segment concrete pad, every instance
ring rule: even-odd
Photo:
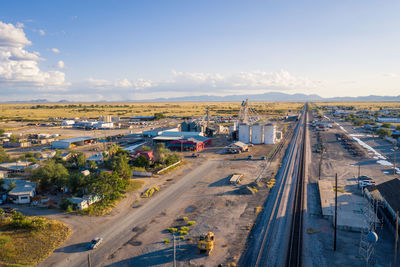
[[[367,216],[363,215],[363,210],[367,210],[370,214],[374,214],[372,208],[366,199],[356,194],[338,191],[338,209],[337,228],[343,230],[360,232],[369,228],[369,224],[367,220]],[[335,195],[334,186],[334,182],[326,180],[317,181],[320,194],[322,213],[323,217],[330,219],[333,225],[334,223]],[[378,221],[376,215],[372,215],[372,220]],[[341,183],[351,184],[351,182],[341,180]],[[342,184],[338,189],[344,187]]]

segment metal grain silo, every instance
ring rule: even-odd
[[[245,123],[241,123],[240,125],[239,123],[239,141],[243,142],[244,143],[248,143],[250,142],[251,130],[251,126]]]
[[[268,124],[264,126],[264,144],[274,144],[275,142],[276,131],[276,127],[275,126],[271,124]]]
[[[257,123],[258,124],[253,124],[251,127],[251,143],[254,144],[262,144],[263,142],[263,126]]]

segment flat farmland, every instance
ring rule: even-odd
[[[36,103],[13,103],[0,105],[0,121],[7,121],[19,120],[26,121],[46,121],[50,118],[66,118],[77,117],[92,118],[104,115],[108,115],[124,117],[131,116],[149,116],[158,113],[162,113],[166,116],[203,116],[208,106],[210,110],[210,115],[225,116],[237,115],[240,109],[241,102],[184,102],[168,103],[164,102],[152,103],[148,102],[134,103],[129,103],[46,103],[42,104]],[[251,102],[250,105],[257,113],[264,115],[278,115],[286,113],[288,111],[297,111],[302,107],[303,103],[265,102]]]
[[[325,105],[333,106],[337,106],[348,107],[352,106],[356,109],[359,109],[372,110],[372,111],[381,109],[396,109],[400,108],[400,102],[317,102],[313,104],[315,104],[318,106],[327,106]]]

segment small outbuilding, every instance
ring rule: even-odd
[[[89,137],[75,137],[77,138],[73,138],[55,141],[52,142],[51,145],[53,149],[68,149],[75,145],[76,146],[82,146],[88,144],[95,143],[96,139],[97,138]]]
[[[9,198],[11,199],[14,204],[29,204],[31,201],[32,197],[34,197],[36,193],[36,189],[34,188],[37,186],[33,186],[29,183],[25,183],[25,184],[17,186],[8,193]]]
[[[248,151],[248,145],[240,141],[236,141],[238,142],[233,143],[230,145],[226,147],[229,153],[239,153]]]

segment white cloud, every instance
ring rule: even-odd
[[[42,37],[43,36],[46,34],[45,30],[41,29],[40,28],[39,33]]]
[[[65,63],[61,60],[59,60],[57,64],[57,67],[60,69],[64,69],[65,67]]]
[[[98,88],[109,89],[117,88],[121,89],[125,89],[142,90],[148,88],[150,88],[157,85],[153,81],[147,80],[140,78],[133,82],[126,78],[118,80],[112,81],[107,80],[103,79],[99,79],[89,78],[88,80],[89,84]]]
[[[283,90],[306,89],[317,87],[316,83],[306,78],[298,77],[291,75],[288,71],[282,70],[277,72],[264,72],[260,71],[233,73],[229,74],[207,73],[182,72],[172,71],[172,79],[158,84],[158,89],[162,90],[163,88],[176,91],[196,89],[205,92],[232,92],[257,91],[277,89]]]
[[[125,79],[119,80],[114,83],[114,84],[116,87],[127,88],[132,87],[132,83],[126,78]]]
[[[90,78],[86,84],[77,85],[72,88],[70,93],[80,93],[81,88],[85,88],[87,94],[100,93],[107,98],[112,97],[122,99],[127,96],[134,97],[169,97],[173,94],[177,96],[209,94],[216,95],[239,94],[252,94],[269,92],[274,91],[285,91],[293,93],[300,91],[308,91],[319,87],[320,83],[306,78],[294,76],[287,71],[283,70],[275,72],[264,72],[260,71],[232,73],[228,74],[193,72],[184,72],[172,71],[172,75],[169,79],[154,81],[141,78],[134,80],[130,80],[126,78],[118,80],[110,80]]]
[[[56,48],[52,48],[51,51],[55,53],[60,53],[60,50]]]
[[[27,45],[30,45],[31,43],[26,37],[24,32],[23,29],[15,27],[13,24],[7,24],[0,21],[0,47],[21,47],[21,48]]]
[[[42,87],[41,89],[51,86],[58,86],[65,85],[65,73],[58,71],[51,71],[45,72],[40,70],[38,62],[43,60],[38,52],[30,52],[25,50],[25,46],[32,44],[26,37],[22,28],[17,27],[12,24],[7,24],[0,21],[0,83],[12,86],[13,84],[15,90],[19,86],[25,87],[27,86]]]
[[[392,78],[396,78],[400,76],[399,74],[395,73],[383,73],[382,75],[386,77]]]
[[[24,23],[18,22],[16,24],[17,29],[18,28],[23,28],[24,27]]]
[[[91,85],[98,87],[103,87],[112,85],[112,82],[108,81],[109,80],[99,79],[95,79],[91,77],[88,80]]]

